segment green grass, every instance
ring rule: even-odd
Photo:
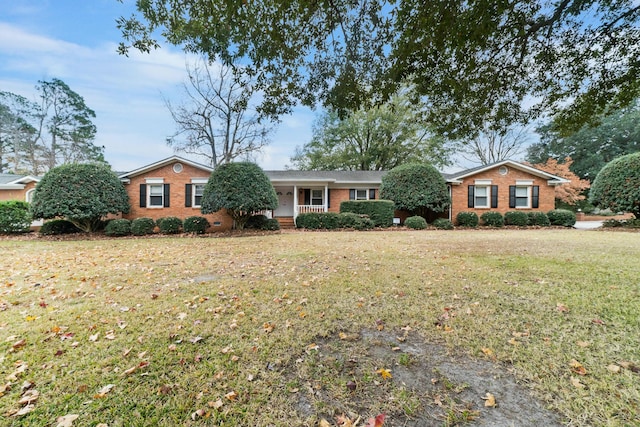
[[[0,386],[10,384],[0,395],[0,425],[32,426],[55,425],[57,416],[80,414],[75,425],[141,426],[146,425],[315,425],[322,414],[332,414],[335,408],[353,408],[344,385],[350,369],[338,356],[330,364],[315,355],[314,345],[365,356],[357,341],[337,339],[339,333],[356,334],[363,329],[399,330],[407,325],[430,342],[445,345],[454,355],[486,359],[505,366],[547,407],[558,412],[567,425],[623,426],[640,424],[640,374],[624,367],[614,374],[609,365],[640,364],[640,241],[637,234],[567,230],[473,230],[341,233],[292,233],[236,238],[185,238],[72,241],[0,241]],[[361,359],[355,377],[362,419],[383,411],[412,414],[419,410],[422,398],[376,376],[379,360]],[[30,413],[21,417],[8,415],[23,407],[17,403],[26,380],[41,394]],[[310,403],[306,414],[291,399],[310,387],[325,398]],[[366,401],[375,386],[394,398],[386,402]],[[397,355],[390,362],[411,368],[411,359]],[[572,359],[585,366],[586,376],[572,371]],[[442,423],[465,422],[453,412]],[[97,391],[110,383],[115,386],[102,396]],[[26,364],[24,372],[10,376]]]

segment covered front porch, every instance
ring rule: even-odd
[[[274,186],[277,195],[279,204],[278,208],[272,211],[272,216],[277,219],[280,218],[291,218],[295,220],[299,214],[306,213],[321,213],[329,211],[329,199],[330,193],[328,184],[323,185],[306,185]]]

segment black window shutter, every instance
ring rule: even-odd
[[[475,189],[474,185],[469,185],[468,188],[468,208],[474,208],[475,206],[475,199],[474,192],[475,194]]]
[[[376,190],[374,189],[370,189],[369,192],[369,199],[371,200],[375,200],[376,196]]]
[[[304,192],[304,204],[306,205],[310,205],[311,203],[311,190],[309,189],[305,189]]]
[[[185,207],[192,207],[192,184],[185,184]]]
[[[533,186],[532,189],[532,208],[536,209],[537,208],[539,207],[539,186]]]
[[[509,186],[509,208],[515,208],[516,206],[516,186]]]
[[[491,188],[491,208],[498,208],[498,186],[496,185],[492,185]]]
[[[330,208],[330,189],[327,189],[327,208]]]
[[[355,200],[356,198],[356,190],[354,189],[350,189],[349,192],[349,200]]]
[[[140,196],[139,203],[140,207],[146,207],[146,202],[147,194],[146,196],[147,185],[145,184],[140,184]]]
[[[164,202],[164,207],[170,207],[170,184],[164,184],[163,188],[164,192],[164,198],[163,196]]]

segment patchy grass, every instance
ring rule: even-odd
[[[55,425],[58,417],[78,414],[77,425],[139,426],[146,425],[316,425],[323,417],[333,424],[337,415],[364,420],[384,411],[387,425],[460,425],[484,415],[483,392],[493,392],[500,408],[500,390],[485,390],[471,402],[467,381],[457,378],[452,366],[486,362],[523,384],[541,405],[556,412],[566,425],[624,426],[640,424],[640,385],[638,341],[640,331],[640,243],[635,234],[561,230],[473,230],[346,233],[288,233],[240,238],[184,238],[78,241],[0,241],[0,424],[27,426]],[[423,357],[442,350],[437,369]],[[409,387],[411,377],[422,378],[423,388]]]

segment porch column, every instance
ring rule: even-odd
[[[294,205],[293,208],[293,215],[294,221],[296,217],[297,219],[298,213],[298,196],[297,185],[294,185],[293,188],[294,202],[293,200]]]
[[[329,185],[325,184],[324,193],[325,193],[324,200],[324,212],[326,212],[328,211],[328,207],[329,199],[328,201],[329,195],[328,186]]]

